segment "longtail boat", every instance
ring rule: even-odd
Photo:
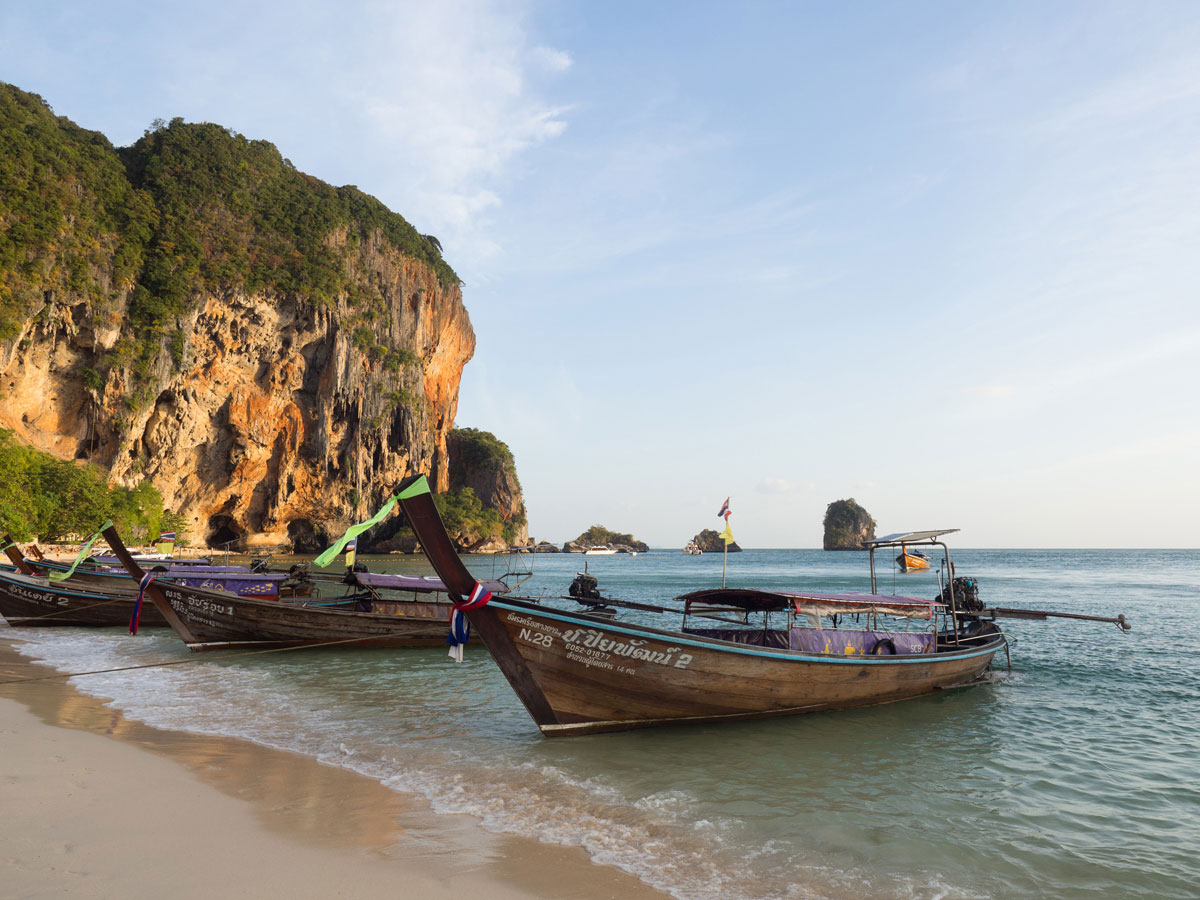
[[[234,647],[275,648],[323,645],[346,647],[378,647],[397,648],[441,645],[445,642],[451,606],[441,580],[420,577],[349,572],[346,593],[342,597],[268,601],[153,578],[153,573],[146,573],[125,549],[118,533],[111,526],[102,532],[134,581],[144,584],[145,597],[193,652]],[[505,590],[503,582],[491,582],[497,592]],[[429,600],[405,599],[405,593]]]
[[[13,571],[0,570],[0,615],[13,627],[108,627],[128,625],[136,597],[136,590],[126,579],[101,587],[75,581],[53,582],[44,575],[38,575],[19,551],[6,539],[5,551],[13,565]],[[149,610],[142,623],[148,626],[166,626],[166,620],[155,610]]]
[[[270,573],[252,572],[249,567],[200,565],[157,565],[153,570],[157,578],[198,587],[226,591],[244,596],[267,598],[298,595],[297,587],[287,573]],[[129,590],[129,578],[123,567],[118,572],[107,566],[78,567],[71,575],[70,581],[76,585],[93,587],[105,590],[117,586],[117,590]],[[37,574],[67,571],[68,565],[48,560],[30,560],[26,560]],[[305,581],[303,593],[311,593],[313,583]]]
[[[918,550],[913,551],[909,551],[906,544],[901,544],[901,553],[896,556],[896,563],[901,571],[909,571],[926,570],[930,568],[930,559],[926,554]],[[888,540],[886,538],[879,540]]]
[[[3,541],[5,552],[13,567],[0,570],[0,615],[13,627],[112,627],[129,625],[138,591],[122,568],[119,574],[91,559],[74,568],[62,563],[25,555],[6,536]],[[182,567],[156,564],[156,577],[183,582],[191,585],[269,600],[280,597],[310,596],[315,586],[304,572],[298,578],[285,573],[255,573],[244,567],[195,564]],[[167,627],[168,623],[156,608],[148,605],[142,611],[139,624],[150,627]],[[65,580],[50,579],[50,573],[69,575]]]
[[[996,653],[1009,648],[1005,634],[979,611],[960,608],[953,579],[947,584],[943,602],[875,594],[873,546],[871,594],[827,594],[721,588],[683,595],[683,626],[674,630],[550,608],[513,597],[484,597],[451,543],[423,475],[406,478],[397,494],[406,516],[428,558],[543,734],[558,737],[652,726],[754,719],[888,703],[982,682]],[[941,545],[942,531],[909,533],[908,540]],[[888,622],[928,622],[926,630],[901,630]],[[640,611],[679,612],[641,603],[624,605]],[[784,627],[771,627],[771,616],[784,619]]]

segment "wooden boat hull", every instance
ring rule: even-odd
[[[57,583],[42,578],[0,571],[0,614],[13,627],[109,627],[128,626],[133,611],[136,591],[128,589],[128,579],[123,586],[124,590],[117,590],[111,587],[101,590],[91,585],[77,583],[74,578]],[[146,602],[142,608],[141,624],[145,626],[167,626],[165,618]]]
[[[915,570],[925,570],[930,568],[930,563],[928,559],[910,554],[901,554],[897,559],[901,569],[906,571]]]
[[[663,725],[762,718],[886,703],[916,697],[941,689],[977,683],[1007,639],[991,622],[953,646],[935,646],[935,652],[878,656],[842,655],[770,647],[660,629],[557,610],[509,597],[486,599],[450,541],[424,476],[411,476],[401,483],[397,498],[440,579],[455,596],[472,599],[463,605],[470,623],[545,736],[594,733]]]
[[[268,601],[170,583],[156,581],[148,591],[158,593],[153,602],[190,649],[197,651],[235,647],[276,648],[321,645],[339,646],[343,648],[376,647],[398,648],[442,645],[448,632],[449,604],[412,602],[373,604],[378,611],[369,612],[300,605],[281,601]]]
[[[506,597],[468,614],[475,628],[545,736],[555,736],[626,730],[640,727],[781,716],[893,702],[977,682],[1005,641],[999,633],[956,651],[907,656],[853,657],[764,648],[622,624],[573,613],[548,610]]]
[[[313,584],[298,585],[287,581],[285,573],[262,574],[247,571],[237,572],[192,573],[178,569],[172,572],[161,574],[161,578],[213,590],[220,590],[252,597],[273,599],[278,596],[286,597],[312,594]],[[129,589],[129,577],[127,573],[80,568],[71,574],[71,582],[107,590],[115,588],[120,591]],[[45,575],[50,572],[66,570],[64,565],[30,560],[30,565],[38,575]]]

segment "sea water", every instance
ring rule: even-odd
[[[963,551],[954,554],[958,574],[977,577],[985,602],[1107,616],[1125,613],[1135,630],[1090,622],[1001,620],[1016,641],[1010,673],[1000,653],[994,684],[877,707],[764,721],[659,729],[553,740],[544,740],[481,646],[471,645],[461,666],[439,649],[298,651],[75,678],[72,684],[152,726],[248,739],[355,770],[398,790],[420,793],[439,812],[473,814],[486,829],[584,848],[596,862],[616,866],[683,900],[759,900],[763,898],[1195,898],[1200,891],[1200,551]],[[188,658],[188,652],[170,631],[152,629],[134,638],[115,630],[23,629],[0,633],[20,640],[20,652],[68,672]],[[721,583],[721,556],[654,551],[585,560],[608,597],[652,603]],[[730,555],[727,580],[731,585],[864,592],[869,586],[866,553],[770,550]],[[576,555],[539,555],[524,594],[562,595],[585,559]],[[934,598],[939,590],[937,572],[897,573],[887,559],[879,572],[879,592]],[[429,572],[422,559],[366,558],[374,571]],[[475,556],[470,565],[479,577],[492,576],[494,560]]]

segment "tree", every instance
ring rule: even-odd
[[[89,535],[109,518],[125,533],[157,532],[162,508],[162,497],[150,482],[144,481],[132,489],[108,487],[104,473],[95,467],[62,460],[20,443],[11,431],[0,429],[0,533],[9,533],[16,540],[27,540],[36,535],[42,540],[53,542],[69,535]]]
[[[187,544],[189,522],[183,515],[167,510],[162,510],[159,524],[158,537],[164,532],[176,532],[176,543],[182,546]]]
[[[38,466],[34,479],[36,514],[36,532],[43,540],[56,541],[70,535],[90,535],[112,515],[114,497],[100,476],[93,468],[55,459],[47,455]]]

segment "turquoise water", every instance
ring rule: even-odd
[[[1200,896],[1200,662],[1200,551],[964,551],[953,554],[960,574],[976,576],[987,603],[1129,617],[1136,630],[1124,636],[1111,624],[1003,621],[1016,640],[1012,670],[992,685],[881,707],[760,722],[652,730],[551,741],[542,738],[481,647],[469,648],[467,662],[456,667],[441,650],[298,652],[75,679],[75,686],[152,725],[240,737],[310,755],[428,797],[435,810],[472,813],[489,829],[584,847],[599,863],[617,866],[678,897],[693,900],[830,897],[1155,898]],[[605,593],[620,599],[659,602],[682,592],[721,584],[721,557],[659,552],[587,558]],[[185,656],[188,651],[168,632],[26,631],[21,651],[69,672]],[[867,589],[866,554],[751,550],[729,557],[729,584],[833,590]],[[544,555],[524,593],[563,594],[583,557]],[[934,573],[897,574],[881,572],[879,590],[932,598],[938,591]],[[377,571],[428,571],[422,560],[392,557],[369,560]],[[491,559],[475,558],[476,574],[491,575]]]

